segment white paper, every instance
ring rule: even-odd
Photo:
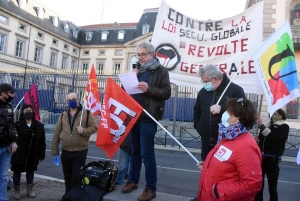
[[[131,73],[122,74],[118,74],[120,80],[124,88],[128,94],[135,94],[142,93],[144,92],[137,87],[138,83],[139,83],[135,72],[131,72]]]
[[[299,166],[300,162],[300,148],[297,155],[297,157],[296,161]]]

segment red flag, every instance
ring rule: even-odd
[[[25,103],[28,104],[32,105],[33,110],[35,114],[35,120],[40,120],[39,102],[38,95],[36,90],[36,86],[35,83],[33,83],[28,91],[25,93],[24,98]]]
[[[88,83],[86,87],[85,95],[84,100],[84,107],[85,109],[89,109],[92,113],[94,117],[95,116],[101,113],[101,105],[100,96],[98,88],[98,84],[95,69],[93,64],[92,66],[89,77]]]
[[[107,83],[105,95],[102,106],[101,116],[98,127],[98,132],[97,136],[96,145],[104,151],[111,160],[120,145],[126,137],[140,115],[144,108],[141,106],[129,95],[117,84],[110,78],[108,78]]]

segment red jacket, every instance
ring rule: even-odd
[[[220,144],[217,144],[209,153],[205,161],[201,175],[199,188],[198,201],[213,201],[214,199],[212,193],[213,185],[217,183],[218,196],[220,197],[215,200],[245,201],[249,201],[254,200],[256,193],[261,189],[262,185],[261,164],[262,158],[260,150],[257,144],[250,133],[245,133],[232,140],[223,139]]]

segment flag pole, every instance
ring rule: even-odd
[[[232,81],[235,77],[237,74],[238,76],[238,74],[243,66],[244,66],[244,62],[240,67],[236,73],[230,80],[228,84],[222,93],[216,104],[217,105],[218,105],[222,98],[229,86],[232,82]]]
[[[23,98],[22,98],[14,109],[13,111],[14,113],[24,98],[24,95]]]
[[[82,122],[82,118],[84,110],[84,103],[82,107],[82,112],[80,118],[80,122],[79,127],[81,127]]]
[[[196,162],[196,163],[200,163],[199,162],[185,147],[170,133],[169,132],[169,131],[164,128],[166,127],[164,127],[154,118],[144,109],[142,110],[154,121],[170,136],[174,141],[188,153]]]

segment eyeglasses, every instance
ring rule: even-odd
[[[148,53],[138,53],[135,55],[138,59],[138,57],[142,57],[142,58],[146,57],[146,55],[150,54]]]
[[[210,81],[214,79],[214,78],[210,79],[208,81],[204,81],[200,79],[200,82],[204,84],[206,84],[210,82]]]
[[[67,102],[74,101],[78,100],[75,98],[72,99],[68,99]]]
[[[239,98],[237,101],[237,103],[241,103],[242,107],[243,105],[243,98]]]

